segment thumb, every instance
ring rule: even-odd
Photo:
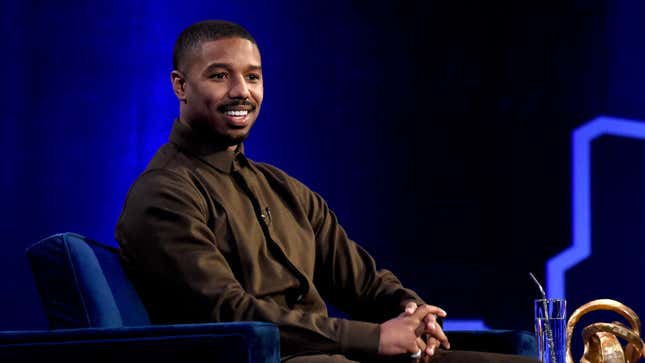
[[[410,315],[414,314],[417,308],[417,306],[416,302],[408,302],[405,307],[405,315],[409,316]]]

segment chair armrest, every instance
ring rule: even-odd
[[[229,323],[187,324],[173,325],[156,325],[137,327],[68,329],[41,331],[10,331],[0,332],[0,362],[54,361],[75,362],[214,362],[280,363],[279,330],[274,324],[258,322],[235,322]]]
[[[451,344],[451,349],[500,353],[521,355],[536,358],[537,354],[536,340],[534,335],[529,332],[521,330],[487,330],[485,331],[449,331],[447,335]]]

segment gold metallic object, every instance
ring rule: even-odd
[[[573,312],[567,324],[566,333],[566,363],[574,363],[571,352],[571,340],[575,326],[582,316],[592,311],[603,310],[613,311],[621,315],[628,321],[630,328],[619,322],[590,324],[582,330],[584,346],[584,353],[579,363],[636,363],[645,352],[644,343],[640,336],[641,321],[634,311],[620,302],[609,299],[600,299],[586,303]],[[627,342],[625,346],[621,346],[618,337]]]

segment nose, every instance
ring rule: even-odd
[[[250,94],[249,88],[245,78],[241,75],[231,78],[231,82],[229,92],[229,97],[232,99],[245,99],[249,98]]]

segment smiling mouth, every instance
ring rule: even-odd
[[[244,117],[248,115],[249,114],[249,110],[228,110],[230,111],[225,111],[224,114],[230,117]]]
[[[233,128],[246,128],[249,124],[249,115],[253,110],[239,109],[233,109],[231,110],[227,110],[222,112],[226,119],[229,126]]]
[[[228,115],[232,112],[244,112],[248,113],[256,109],[256,105],[251,102],[247,100],[235,100],[227,104],[219,106],[218,109],[219,111]]]
[[[217,109],[227,118],[229,125],[235,128],[243,128],[248,126],[249,120],[249,114],[255,110],[256,106],[252,103],[247,100],[234,100],[234,101],[224,105],[222,105]]]

